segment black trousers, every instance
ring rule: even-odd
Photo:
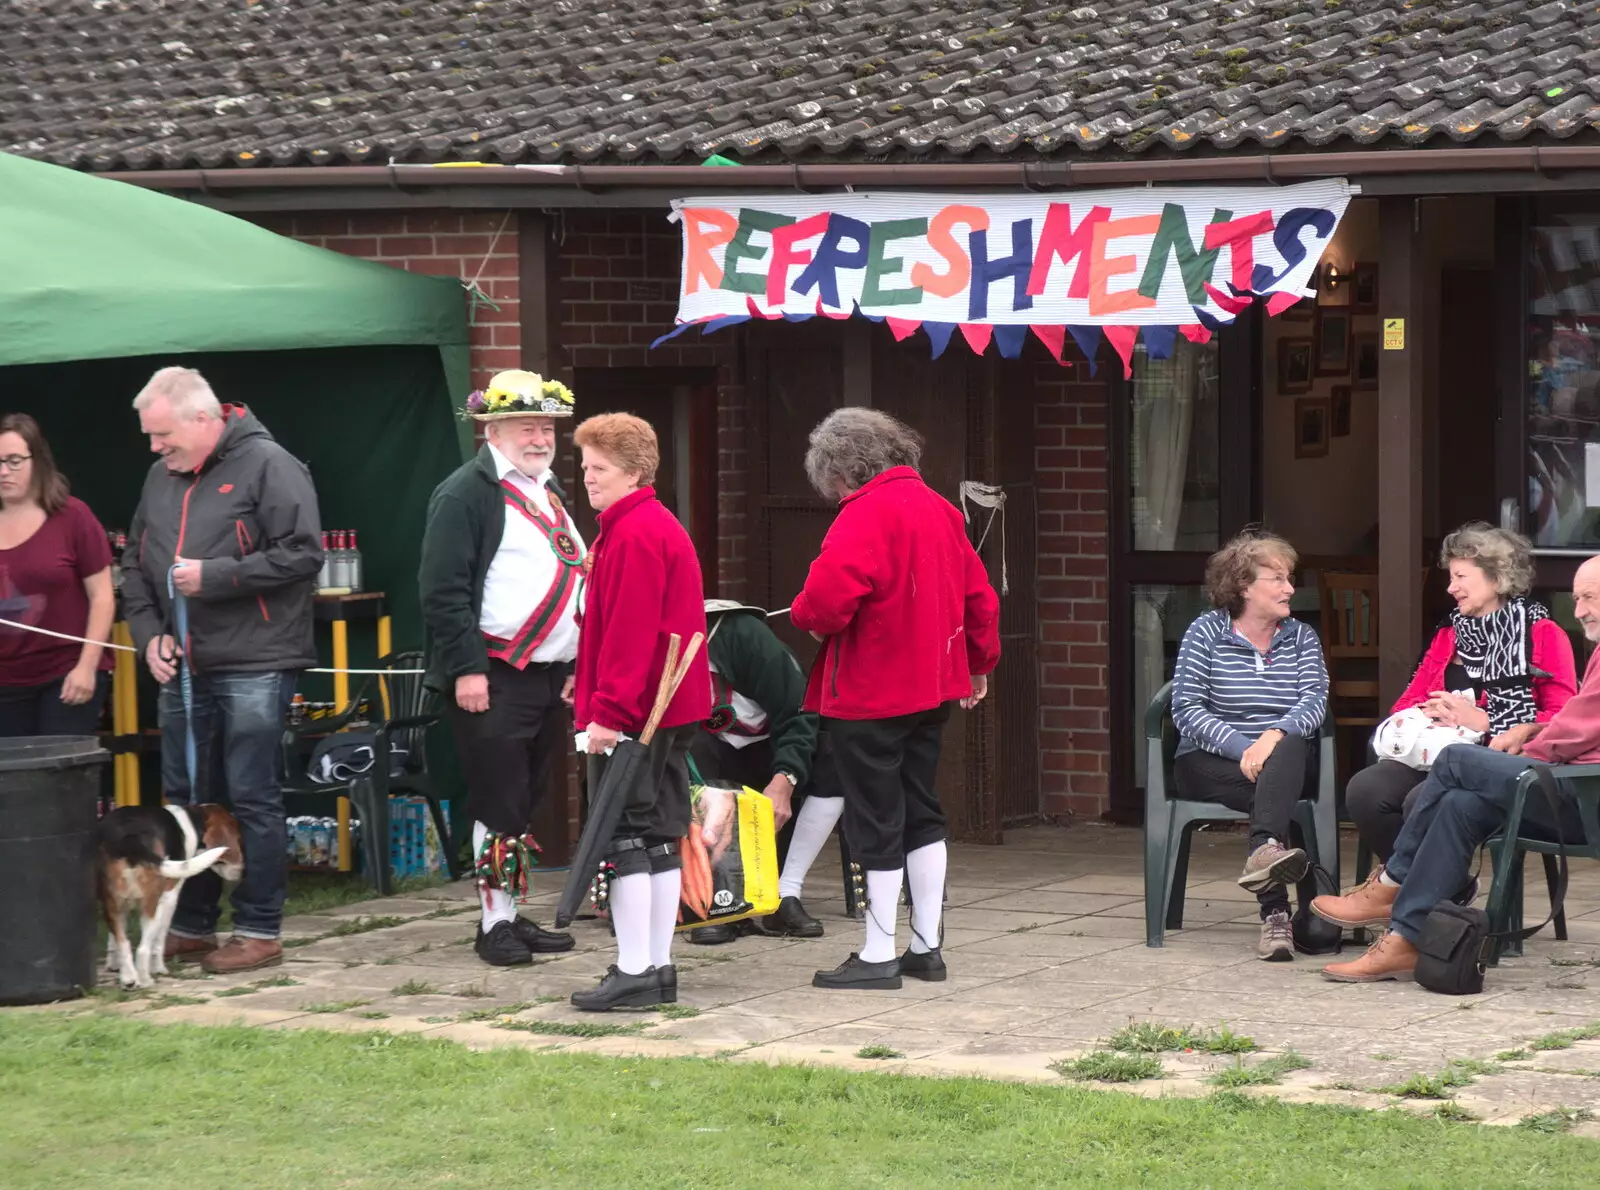
[[[61,735],[80,736],[94,735],[98,731],[103,705],[111,683],[111,675],[106,671],[97,674],[95,691],[87,703],[67,706],[60,697],[64,677],[42,684],[19,686],[0,686],[0,738]]]
[[[930,710],[887,719],[867,720],[824,719],[822,730],[831,747],[833,776],[844,799],[843,823],[852,858],[866,871],[893,871],[904,867],[906,853],[946,838],[946,820],[937,798],[936,779],[944,727],[950,716],[950,703]]]
[[[1428,774],[1392,760],[1382,759],[1353,775],[1346,787],[1346,808],[1361,837],[1369,846],[1379,862],[1387,864],[1393,854],[1397,838]]]
[[[450,694],[450,720],[467,790],[467,816],[498,834],[520,834],[530,829],[534,814],[550,785],[552,769],[570,740],[570,712],[559,696],[571,667],[566,663],[532,664],[521,670],[497,659],[490,659],[488,711],[479,714],[462,711]]]
[[[675,852],[670,855],[650,855],[646,852],[665,843],[676,843],[687,834],[691,818],[690,785],[687,758],[694,736],[702,730],[697,722],[657,731],[649,745],[643,775],[628,791],[628,798],[612,842],[641,840],[645,847],[611,851],[609,857],[618,876],[681,869],[681,857]],[[601,787],[608,758],[590,756],[588,775],[591,796]]]
[[[762,740],[737,748],[727,742],[727,736],[702,730],[697,734],[689,752],[703,779],[713,785],[738,784],[762,791],[773,774],[773,751],[770,739]],[[777,856],[780,869],[785,862],[794,826],[805,799],[815,791],[822,797],[839,796],[831,746],[825,733],[821,733],[810,774],[791,800],[792,818],[776,833]]]
[[[1250,813],[1250,851],[1273,838],[1289,846],[1294,805],[1313,784],[1308,778],[1315,752],[1301,736],[1285,736],[1272,752],[1253,784],[1243,773],[1238,762],[1200,749],[1176,757],[1175,775],[1179,793],[1185,799],[1217,803],[1237,811]],[[1277,884],[1257,893],[1262,915],[1289,908],[1288,890]]]

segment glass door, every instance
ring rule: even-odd
[[[1144,710],[1156,692],[1172,675],[1178,642],[1190,621],[1207,607],[1202,585],[1206,560],[1224,539],[1250,522],[1259,503],[1255,406],[1259,372],[1255,359],[1257,317],[1248,314],[1203,346],[1179,337],[1170,358],[1157,361],[1136,348],[1132,377],[1113,390],[1111,413],[1111,734],[1110,813],[1116,821],[1137,822],[1142,815]]]

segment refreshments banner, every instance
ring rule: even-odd
[[[902,339],[925,325],[938,350],[956,327],[978,351],[994,336],[1004,348],[1033,328],[1046,343],[1089,332],[1131,345],[1140,328],[1160,328],[1201,338],[1261,298],[1275,314],[1300,299],[1350,200],[1349,184],[1339,179],[1279,187],[1139,188],[997,195],[870,192],[857,194],[717,196],[674,200],[672,218],[682,226],[683,251],[678,310],[679,330],[733,319],[856,315],[888,321]]]

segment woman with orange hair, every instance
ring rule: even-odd
[[[677,634],[685,644],[706,630],[701,571],[691,538],[650,487],[660,461],[657,440],[651,425],[632,414],[612,413],[588,419],[577,427],[575,441],[582,451],[584,485],[600,526],[591,547],[575,676],[575,722],[586,729],[588,753],[601,757],[624,736],[638,738],[648,719],[665,665],[669,636]],[[710,710],[711,683],[705,652],[701,649],[671,701],[649,747],[646,778],[632,791],[606,858],[612,870],[608,896],[618,958],[595,989],[572,994],[573,1006],[588,1012],[675,1002],[677,985],[670,952],[679,905],[682,861],[676,849],[690,822],[689,747]]]

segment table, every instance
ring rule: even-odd
[[[331,623],[332,632],[332,669],[341,671],[349,669],[348,625],[353,620],[374,620],[376,624],[376,644],[378,658],[386,657],[392,649],[392,626],[384,592],[362,592],[350,594],[317,594],[314,599],[314,617],[317,622]],[[347,709],[350,701],[349,674],[336,671],[333,675],[334,699],[338,714]]]

